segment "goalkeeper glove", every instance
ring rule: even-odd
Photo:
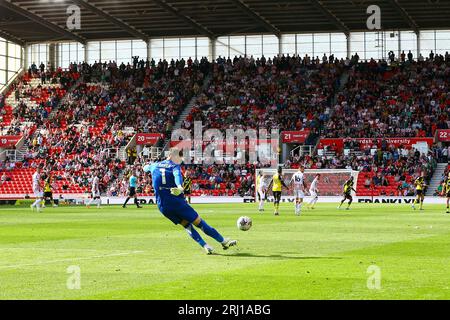
[[[170,190],[172,195],[177,196],[178,196],[184,192],[184,189],[181,187],[174,187],[176,188],[171,188]]]
[[[151,165],[149,164],[147,164],[143,167],[143,171],[146,173],[150,173],[151,169]]]

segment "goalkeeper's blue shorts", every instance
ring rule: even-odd
[[[184,220],[192,224],[199,216],[197,212],[187,203],[184,197],[172,197],[171,201],[169,202],[162,201],[158,201],[158,207],[161,213],[167,218],[172,221],[175,225],[180,224]]]

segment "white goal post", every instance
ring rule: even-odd
[[[306,191],[307,191],[306,196],[309,196],[309,187],[316,174],[320,174],[320,179],[318,184],[319,196],[326,196],[335,197],[342,196],[344,183],[352,176],[354,177],[354,187],[356,190],[359,172],[347,169],[305,169],[304,175],[307,186]],[[291,179],[293,174],[299,170],[297,169],[283,169],[282,172],[284,182],[290,189],[283,188],[282,196],[289,197],[293,196],[292,186],[289,185]],[[256,181],[259,174],[262,171],[265,180],[265,184],[268,186],[273,176],[277,171],[277,169],[269,168],[264,169],[257,169],[255,172],[255,198],[258,198]]]

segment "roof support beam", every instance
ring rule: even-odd
[[[330,11],[322,4],[322,1],[316,0],[310,0],[310,3],[318,10],[324,15],[326,16],[329,21],[333,24],[347,36],[350,34],[350,31],[345,24],[341,21]]]
[[[10,34],[4,31],[0,30],[0,37],[1,37],[9,41],[13,42],[22,46],[22,47],[26,45],[26,43],[25,41]]]
[[[259,14],[253,10],[241,0],[229,0],[233,3],[243,12],[246,14],[255,21],[262,26],[268,31],[274,34],[278,37],[282,36],[281,35],[281,31],[275,26],[266,19]]]
[[[388,1],[402,17],[405,22],[411,27],[416,34],[419,34],[419,27],[417,24],[406,11],[398,2],[397,0],[390,0]]]
[[[69,38],[84,44],[86,43],[86,39],[72,32],[61,27],[57,24],[48,21],[42,17],[32,12],[21,7],[15,3],[11,3],[10,1],[4,0],[0,0],[0,6],[8,9],[20,15],[29,19],[34,22],[39,24],[49,29],[50,30],[65,36]]]
[[[70,0],[74,3],[85,8],[90,11],[103,18],[127,32],[131,35],[139,39],[141,39],[145,42],[149,42],[149,36],[130,25],[117,18],[114,17],[108,13],[101,9],[91,4],[84,0]]]
[[[191,18],[183,14],[177,9],[164,1],[160,0],[152,0],[150,1],[154,3],[157,5],[161,8],[175,16],[181,19],[190,26],[196,30],[200,33],[207,36],[211,39],[215,39],[218,37],[212,31],[208,30],[208,29]]]

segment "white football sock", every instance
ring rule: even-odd
[[[41,205],[41,200],[40,199],[36,201],[36,205],[37,211],[40,211]]]

